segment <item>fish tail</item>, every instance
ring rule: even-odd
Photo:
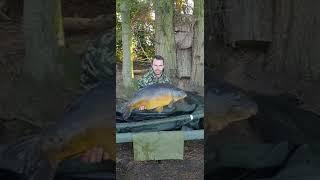
[[[35,170],[28,174],[26,174],[28,178],[28,180],[45,180],[43,179],[49,180],[53,180],[55,176],[55,174],[57,167],[57,163],[54,163],[54,164],[49,161],[45,159],[41,159],[38,162],[37,166]]]
[[[28,180],[38,180],[43,179],[52,180],[54,173],[54,171],[50,162],[46,159],[44,155],[41,151],[41,139],[39,135],[30,135],[32,136],[27,136],[20,139],[16,142],[7,146],[1,153],[1,161],[0,166],[5,169],[9,169],[15,172],[22,174],[28,178]]]
[[[122,116],[123,120],[127,120],[130,116],[132,111],[131,104],[128,102],[127,102],[122,106],[121,113],[122,111]]]

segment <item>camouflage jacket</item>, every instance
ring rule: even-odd
[[[101,81],[110,79],[111,80],[115,80],[115,40],[116,42],[115,33],[115,28],[106,32],[101,36],[97,40],[90,44],[85,53],[81,63],[81,70],[80,79],[81,87],[86,90],[90,89],[96,85]]]
[[[151,85],[157,83],[171,83],[171,80],[164,74],[162,74],[159,78],[157,77],[156,76],[152,69],[150,69],[142,78],[138,80],[138,88],[140,89],[146,86]]]

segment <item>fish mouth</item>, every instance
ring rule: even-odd
[[[186,94],[177,98],[177,101],[185,98],[186,97],[188,96]]]

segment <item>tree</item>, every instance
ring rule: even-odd
[[[66,95],[79,88],[80,84],[80,62],[78,57],[64,47],[64,40],[60,0],[45,1],[39,0],[31,0],[27,1],[24,1],[24,17],[23,17],[25,44],[25,55],[23,71],[21,78],[21,83],[17,83],[17,86],[23,88],[23,91],[27,93],[30,100],[35,97],[40,101],[33,107],[37,109],[37,115],[34,116],[35,121],[44,121],[46,122],[53,121],[57,118],[57,114],[61,113],[68,97]],[[33,117],[33,112],[26,112],[32,114]]]
[[[175,46],[174,27],[173,19],[174,11],[174,5],[172,0],[154,0],[153,2],[155,13],[155,50],[156,54],[163,56],[165,60],[166,68],[165,70],[168,75],[172,78],[175,76],[176,72],[176,50]]]
[[[273,6],[274,8],[273,21],[273,39],[268,56],[265,61],[270,66],[265,69],[269,69],[277,73],[284,73],[292,79],[295,79],[309,81],[316,81],[320,79],[320,61],[319,63],[320,52],[317,47],[320,45],[319,34],[320,25],[319,24],[319,18],[320,16],[317,8],[320,3],[317,1],[313,2],[305,1],[291,1],[286,0],[282,1],[275,1]],[[296,81],[293,82],[295,85]]]
[[[26,53],[26,57],[25,70],[33,79],[38,80],[49,80],[46,78],[57,80],[61,79],[64,75],[63,71],[61,71],[63,65],[57,62],[59,55],[59,47],[64,46],[64,41],[62,20],[61,9],[61,4],[60,0],[47,1],[35,0],[30,0],[28,1],[24,1],[24,29]]]
[[[127,88],[132,87],[133,71],[133,63],[131,59],[131,49],[130,47],[132,42],[131,37],[130,18],[130,9],[129,0],[123,0],[119,1],[121,19],[122,35],[122,46],[123,54],[122,73],[124,86]]]
[[[204,86],[204,10],[203,6],[204,4],[204,0],[195,0],[194,3],[194,14],[195,20],[194,33],[193,50],[192,54],[193,58],[191,78],[191,81],[196,84],[200,86]]]
[[[153,45],[154,37],[154,32],[153,25],[154,21],[152,18],[152,10],[150,2],[146,1],[136,0],[131,0],[130,3],[130,17],[131,39],[131,44],[132,52],[131,56],[133,63],[137,60],[137,62],[142,62],[150,59],[154,54],[154,43]],[[117,60],[122,61],[123,57],[122,50],[121,15],[120,16],[119,6],[118,5],[117,14],[117,25],[116,23],[117,29]],[[121,1],[117,1],[119,5]]]

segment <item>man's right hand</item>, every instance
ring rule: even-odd
[[[145,106],[143,105],[139,107],[139,109],[140,111],[145,110]]]

